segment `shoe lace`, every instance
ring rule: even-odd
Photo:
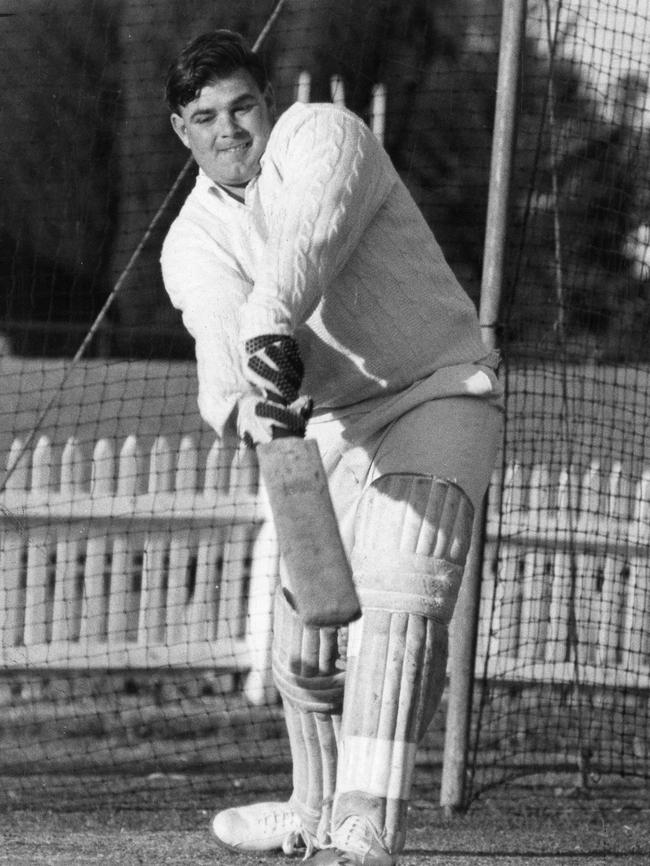
[[[284,828],[288,825],[297,825],[297,817],[293,811],[287,808],[272,810],[267,812],[258,818],[258,823],[266,830],[273,832]]]
[[[300,829],[289,832],[283,841],[282,846],[283,853],[287,856],[296,856],[302,853],[304,861],[312,856],[318,848],[312,835],[303,828]]]
[[[390,863],[394,866],[395,860],[386,850],[374,826],[366,817],[353,815],[348,817],[332,834],[332,847],[337,850],[337,863],[341,866],[348,864],[365,863],[369,854],[373,863]]]
[[[369,852],[373,842],[373,834],[366,820],[358,816],[351,816],[343,822],[343,824],[332,833],[332,838],[333,846],[342,850],[363,856]]]

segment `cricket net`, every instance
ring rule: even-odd
[[[481,605],[468,800],[495,783],[529,773],[547,781],[569,772],[568,788],[588,789],[610,774],[648,777],[650,770],[650,619],[648,442],[645,436],[649,355],[647,339],[650,233],[648,222],[650,130],[647,44],[650,16],[644,3],[576,2],[529,2],[526,24],[528,52],[523,64],[508,263],[500,325],[506,362],[506,429],[501,465],[491,488]]]
[[[6,100],[0,155],[6,187],[0,209],[2,324],[0,449],[6,472],[0,496],[2,774],[70,771],[207,772],[222,785],[288,762],[283,722],[269,673],[270,597],[277,574],[277,551],[251,456],[232,442],[217,443],[197,412],[193,347],[162,288],[158,260],[163,236],[195,178],[171,129],[161,93],[167,64],[186,40],[213,26],[233,27],[255,42],[272,19],[274,2],[6,0],[0,20]],[[507,423],[500,465],[491,489],[472,734],[470,798],[495,782],[542,767],[648,775],[648,589],[644,570],[646,334],[649,240],[647,115],[638,47],[649,19],[641,4],[622,19],[612,3],[529,3],[506,285],[500,331],[505,360]],[[500,28],[500,0],[286,2],[259,47],[272,73],[280,110],[297,98],[342,99],[377,129],[468,293],[479,302]],[[441,717],[423,754],[439,762]]]

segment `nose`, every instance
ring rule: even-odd
[[[219,119],[217,130],[220,138],[232,138],[236,136],[240,130],[240,129],[233,115],[229,113],[224,113]]]

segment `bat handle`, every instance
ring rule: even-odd
[[[281,427],[272,426],[272,436],[273,440],[284,438],[303,438],[296,434],[285,428]],[[279,395],[273,392],[265,391],[265,396],[268,401],[287,408],[289,404]]]
[[[298,435],[288,430],[289,429],[273,426],[272,427],[272,436],[273,440],[284,438],[296,437]]]

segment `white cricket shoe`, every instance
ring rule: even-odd
[[[320,866],[396,866],[397,862],[396,856],[389,853],[382,844],[380,839],[370,821],[366,818],[359,816],[349,816],[332,834],[332,844],[329,848],[319,851],[308,862]]]
[[[300,819],[287,802],[275,802],[271,801],[239,807],[230,808],[216,814],[212,822],[211,828],[218,844],[234,852],[263,852],[282,850],[287,854],[297,853],[301,848],[304,853],[305,848],[300,831]]]

